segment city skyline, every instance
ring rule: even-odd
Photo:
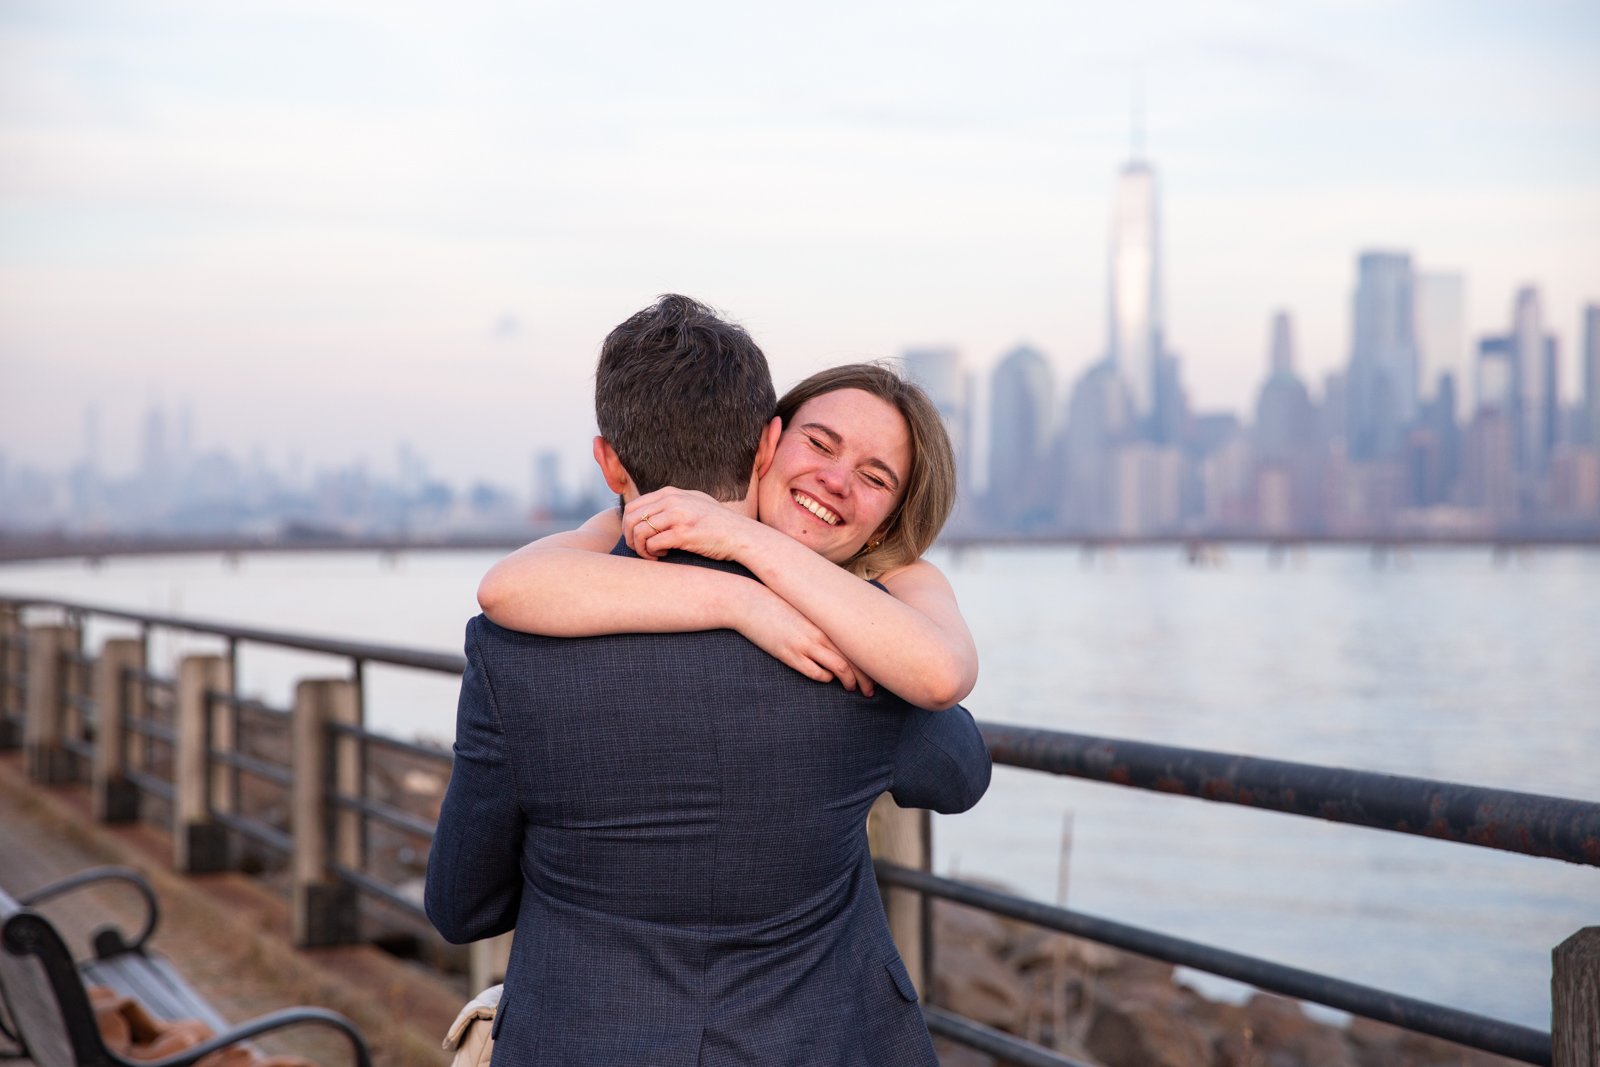
[[[314,5],[6,5],[0,28],[0,450],[33,464],[77,447],[82,408],[100,407],[105,442],[130,439],[145,404],[190,398],[198,442],[285,459],[288,426],[304,454],[381,461],[408,439],[450,478],[522,483],[527,450],[550,441],[573,467],[588,448],[587,378],[605,330],[662,291],[687,291],[743,320],[768,350],[780,385],[830,364],[925,346],[954,348],[981,378],[1021,342],[1041,351],[1064,383],[1103,356],[1106,345],[1109,179],[1129,156],[1132,88],[1143,85],[1142,153],[1161,163],[1164,324],[1195,408],[1245,410],[1254,398],[1262,325],[1278,306],[1296,313],[1302,369],[1313,381],[1346,360],[1349,258],[1364,248],[1411,249],[1421,269],[1461,274],[1468,337],[1501,327],[1507,294],[1539,285],[1549,325],[1571,337],[1582,305],[1600,291],[1600,78],[1593,67],[1600,17],[1590,4],[1544,2],[1504,9],[1431,2],[1177,5],[1093,10],[1017,1],[983,9],[822,6],[796,24],[706,2],[620,21],[587,9],[468,3],[440,13],[346,1]],[[1563,388],[1578,380],[1571,342],[1561,349]]]

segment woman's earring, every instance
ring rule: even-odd
[[[882,540],[878,538],[872,538],[867,541],[862,551],[868,553],[874,551],[882,544]]]

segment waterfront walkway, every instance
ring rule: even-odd
[[[89,867],[111,864],[137,868],[148,878],[160,901],[161,919],[152,942],[231,1023],[299,1004],[338,1010],[358,1023],[372,1046],[376,1067],[437,1067],[449,1061],[439,1044],[464,997],[464,988],[367,945],[298,951],[290,946],[287,902],[257,881],[238,873],[183,877],[170,870],[171,843],[165,834],[142,824],[104,825],[92,820],[87,792],[82,786],[44,787],[28,780],[20,752],[0,755],[0,885],[17,894]],[[135,895],[113,888],[90,890],[45,906],[80,953],[94,927],[110,919],[125,930],[136,930],[143,910]],[[344,1067],[351,1062],[347,1043],[316,1028],[302,1028],[264,1046],[270,1051],[305,1055],[324,1067]]]

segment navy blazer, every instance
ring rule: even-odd
[[[794,1065],[798,1067],[937,1067],[910,978],[890,939],[867,847],[864,821],[876,797],[889,790],[900,804],[953,813],[973,806],[988,786],[991,763],[977,727],[965,709],[923,712],[884,692],[872,699],[803,677],[731,631],[554,639],[508,631],[479,616],[468,624],[453,771],[430,856],[426,893],[427,915],[446,938],[459,944],[516,929],[496,1030],[495,1063],[547,1067]],[[674,552],[667,560],[748,574],[741,567]]]

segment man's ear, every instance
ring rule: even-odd
[[[601,436],[596,436],[593,440],[593,456],[602,473],[609,488],[622,496],[637,495],[631,477],[623,466],[614,448]]]
[[[778,441],[782,431],[782,420],[775,416],[764,429],[757,449],[754,472],[758,479],[765,476],[773,461]]]

